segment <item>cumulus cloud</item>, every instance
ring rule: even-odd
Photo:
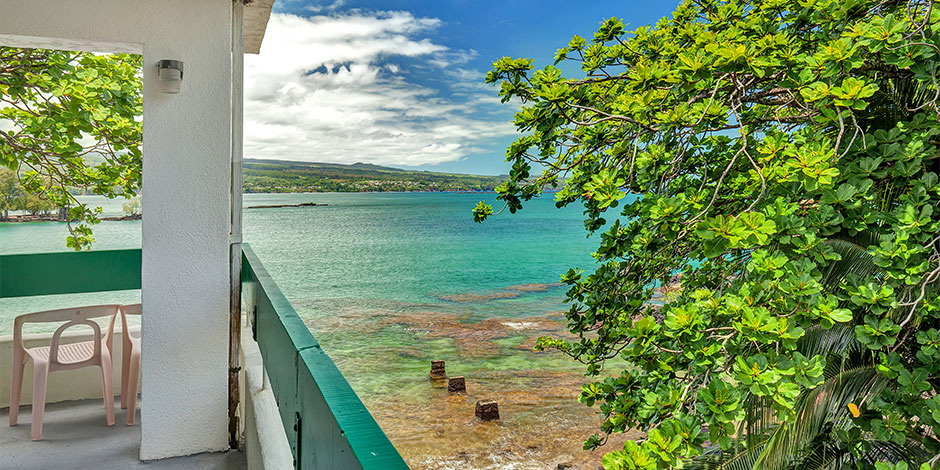
[[[368,162],[377,164],[419,166],[459,160],[489,145],[493,140],[513,133],[506,110],[498,108],[494,90],[480,87],[481,74],[465,66],[475,53],[471,50],[452,50],[425,37],[442,23],[439,19],[416,17],[407,12],[353,12],[306,17],[283,14],[271,15],[260,56],[246,56],[245,79],[245,157],[331,162]],[[453,91],[444,95],[437,89],[410,81],[408,72],[433,73],[448,80]]]

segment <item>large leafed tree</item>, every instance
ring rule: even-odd
[[[502,100],[522,103],[514,121],[522,135],[506,152],[513,169],[497,194],[512,213],[550,187],[559,206],[583,204],[587,232],[599,232],[594,272],[572,270],[562,276],[571,308],[566,315],[577,341],[543,338],[538,347],[558,349],[585,363],[592,381],[583,386],[580,400],[603,415],[602,432],[586,441],[586,448],[598,448],[609,434],[640,428],[646,435],[604,456],[607,469],[658,469],[689,465],[729,468],[820,468],[936,465],[940,451],[940,175],[940,7],[929,0],[700,0],[682,2],[671,17],[628,33],[620,19],[607,19],[590,39],[576,36],[556,53],[556,63],[536,70],[531,59],[500,58],[485,79],[500,86]],[[649,303],[659,288],[673,286],[663,306]],[[482,202],[473,212],[479,222],[494,212]],[[580,70],[575,78],[564,77],[561,70]]]
[[[98,222],[98,208],[91,208],[77,200],[73,193],[83,191],[108,197],[133,197],[141,187],[142,91],[140,56],[123,54],[105,55],[91,53],[0,47],[0,165],[15,171],[26,191],[56,206],[69,208],[69,235],[67,245],[75,249],[88,248],[94,242],[91,226]]]

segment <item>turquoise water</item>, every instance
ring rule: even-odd
[[[482,224],[473,223],[470,210],[481,198],[495,204],[494,194],[440,193],[320,193],[316,194],[247,194],[244,199],[244,241],[249,242],[288,298],[413,468],[553,468],[558,463],[594,464],[600,457],[581,450],[581,441],[595,430],[597,421],[592,411],[575,402],[583,369],[556,353],[535,353],[530,348],[540,334],[564,334],[563,288],[557,284],[560,274],[571,267],[592,268],[591,252],[598,241],[586,238],[578,208],[556,209],[550,195],[531,202],[518,214],[502,214]],[[64,251],[65,225],[57,223],[0,224],[0,253]],[[23,312],[83,303],[130,302],[139,299],[139,290],[126,292],[0,300],[0,334],[9,334],[13,316]],[[95,228],[96,249],[140,247],[140,222],[103,222]],[[425,378],[431,359],[446,359],[449,374],[467,376],[468,395],[450,396]],[[482,397],[498,400],[503,418],[498,424],[473,421],[473,403]],[[251,205],[314,202],[328,206],[251,209]],[[122,201],[93,200],[104,207],[104,215],[120,215]]]
[[[470,210],[481,198],[493,199],[491,195],[435,193],[374,193],[370,194],[328,194],[270,197],[264,198],[291,201],[313,200],[330,206],[275,209],[246,209],[244,217],[244,239],[251,244],[289,298],[306,313],[315,317],[341,305],[368,305],[380,301],[449,305],[454,302],[441,302],[441,297],[465,293],[485,294],[516,284],[557,282],[561,272],[572,265],[589,264],[592,241],[585,239],[580,214],[575,210],[558,211],[548,197],[535,202],[526,210],[514,215],[501,215],[481,225],[472,221]],[[464,306],[477,308],[467,312],[476,320],[494,314],[522,315],[529,310],[524,304],[546,296],[530,295],[522,302],[517,298]],[[257,195],[246,195],[245,206],[251,206]]]

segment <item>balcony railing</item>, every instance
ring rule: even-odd
[[[245,243],[243,250],[242,283],[242,298],[252,326],[252,334],[258,344],[295,460],[295,467],[303,469],[342,469],[385,470],[408,469],[406,464],[330,358],[324,352],[250,247]]]
[[[326,355],[255,254],[246,244],[243,251],[242,288],[243,313],[249,316],[252,336],[257,342],[294,459],[295,469],[341,469],[392,470],[409,468],[330,358]],[[8,255],[0,255],[0,298],[137,289],[141,288],[141,249]]]
[[[136,249],[77,252],[64,252],[6,255],[0,256],[0,298],[63,294],[141,289],[141,249]]]

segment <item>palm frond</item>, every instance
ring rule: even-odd
[[[705,453],[683,467],[687,470],[753,470],[756,460],[763,449],[768,436],[764,436],[762,440],[758,440],[753,445],[749,445],[745,447],[734,447],[728,450],[723,450],[716,446],[706,449]]]
[[[837,443],[825,440],[821,440],[811,450],[800,457],[794,467],[798,467],[801,470],[839,470],[851,461],[851,454],[840,448]]]
[[[807,328],[804,334],[797,342],[797,350],[807,357],[818,355],[826,357],[830,354],[847,359],[855,356],[864,351],[864,346],[858,342],[854,329],[851,325],[838,324],[829,329],[816,326]],[[827,361],[827,365],[841,367],[843,360]]]
[[[904,462],[908,463],[908,468],[913,469],[917,468],[930,457],[926,452],[919,440],[910,438],[902,445],[889,441],[869,441],[870,448],[861,459],[865,462],[872,466],[877,462],[889,462],[893,463]]]
[[[805,392],[798,398],[796,406],[796,419],[792,422],[782,423],[772,435],[754,468],[771,469],[782,469],[790,467],[803,451],[809,448],[817,437],[828,432],[834,427],[847,425],[850,418],[848,404],[852,403],[863,409],[869,400],[880,393],[889,380],[877,374],[874,364],[870,364],[843,369],[816,388]]]
[[[880,88],[871,98],[865,112],[859,116],[859,125],[864,129],[869,132],[881,129],[885,130],[894,128],[898,122],[910,120],[915,113],[914,109],[921,107],[933,97],[935,90],[933,86],[925,82],[918,81],[912,76],[897,70],[895,74],[885,74],[875,79]]]
[[[874,263],[874,258],[868,251],[869,246],[878,245],[871,230],[857,233],[858,238],[844,237],[847,239],[830,239],[825,242],[833,251],[840,255],[841,259],[830,263],[824,270],[821,282],[827,291],[836,291],[848,274],[854,274],[862,278],[881,273],[883,269]]]

